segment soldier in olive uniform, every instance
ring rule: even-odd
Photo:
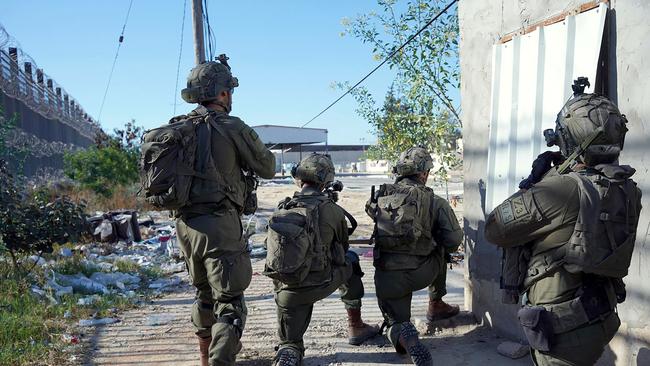
[[[275,173],[275,157],[265,146],[254,131],[240,119],[230,115],[234,87],[238,86],[237,79],[233,77],[226,62],[222,58],[221,63],[211,61],[196,66],[188,77],[187,88],[182,91],[182,98],[189,103],[199,103],[198,107],[186,116],[180,116],[176,119],[197,118],[202,121],[197,128],[197,148],[195,169],[201,173],[215,168],[222,180],[218,182],[207,177],[195,177],[192,182],[189,200],[191,204],[178,210],[176,226],[179,244],[193,284],[197,289],[196,301],[193,305],[191,318],[199,338],[202,365],[234,365],[237,353],[242,349],[240,340],[246,319],[247,311],[244,300],[244,291],[250,283],[252,274],[251,263],[243,237],[240,218],[246,197],[246,185],[242,170],[251,171],[264,178],[272,178]],[[216,128],[209,124],[210,119],[215,122]]]
[[[317,205],[319,222],[317,230],[324,249],[322,257],[328,259],[322,270],[310,271],[304,280],[296,284],[287,284],[275,279],[274,281],[280,343],[274,361],[274,365],[287,366],[301,365],[304,352],[303,336],[310,323],[314,303],[329,296],[338,289],[347,312],[349,344],[358,345],[379,333],[379,327],[365,324],[361,318],[361,299],[365,293],[361,279],[363,275],[357,254],[348,250],[348,228],[345,211],[323,192],[327,185],[334,180],[335,169],[328,155],[312,154],[302,160],[292,173],[297,185],[303,189],[293,195],[292,201]],[[281,207],[289,201],[281,202]]]
[[[398,353],[408,353],[415,365],[432,365],[432,359],[428,349],[419,340],[417,331],[411,322],[411,305],[412,293],[433,284],[431,291],[433,296],[436,290],[445,287],[439,282],[446,270],[445,253],[455,252],[462,241],[462,232],[455,214],[447,201],[436,195],[426,185],[430,170],[433,166],[432,158],[426,149],[419,147],[413,147],[402,153],[395,168],[398,177],[395,184],[382,186],[374,195],[366,205],[366,212],[375,220],[375,247],[374,251],[375,283],[378,302],[387,326],[387,337]]]
[[[533,166],[533,173],[545,164],[545,171],[525,183],[522,190],[509,198],[490,213],[486,221],[485,232],[487,240],[507,250],[518,249],[527,250],[528,254],[520,257],[524,263],[514,263],[511,268],[504,268],[504,273],[517,270],[517,266],[524,264],[528,270],[522,273],[523,306],[518,316],[532,349],[531,353],[535,365],[594,365],[621,324],[615,306],[625,298],[622,277],[626,274],[632,252],[641,204],[641,193],[631,179],[634,169],[617,163],[627,129],[625,117],[621,115],[616,106],[603,96],[578,92],[563,108],[556,121],[556,129],[545,131],[549,146],[557,143],[563,156],[571,161],[577,156],[572,174],[559,174],[558,168],[551,168],[550,161],[557,157],[552,154],[541,154]],[[626,259],[588,264],[598,256]],[[605,250],[591,251],[603,242]],[[601,189],[608,192],[598,197]]]

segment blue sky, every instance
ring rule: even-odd
[[[227,52],[235,76],[239,77],[240,85],[234,96],[233,113],[251,125],[263,124],[302,125],[338,96],[341,91],[332,89],[331,84],[336,81],[356,81],[377,64],[371,53],[371,48],[348,36],[342,37],[341,19],[377,9],[376,0],[284,1],[225,1],[209,0],[210,20],[215,32],[217,53]],[[2,0],[0,4],[0,22],[44,71],[54,78],[96,119],[128,6],[129,0],[93,1],[62,0],[54,1],[20,0]],[[193,108],[174,95],[184,1],[134,0],[122,47],[102,116],[102,125],[110,130],[133,118],[138,124],[151,128],[166,122],[173,114],[174,97],[178,99],[177,115]],[[330,144],[358,144],[363,137],[366,142],[376,140],[369,132],[369,125],[354,113],[356,104],[351,97],[347,97],[313,123],[309,127],[328,128]],[[194,62],[190,11],[188,1],[181,66],[180,88],[184,87],[186,77]],[[393,72],[386,67],[381,69],[364,84],[381,100],[393,78]]]

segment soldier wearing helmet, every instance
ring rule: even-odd
[[[171,122],[189,119],[194,120],[197,139],[195,169],[205,174],[195,176],[192,181],[189,197],[190,204],[178,210],[176,226],[180,248],[185,259],[192,283],[197,289],[196,300],[192,308],[191,319],[199,338],[201,365],[234,365],[237,353],[242,349],[240,340],[246,319],[247,310],[244,300],[244,291],[251,281],[252,271],[247,246],[243,239],[240,218],[247,201],[247,188],[244,172],[254,173],[264,178],[272,178],[275,174],[275,157],[265,146],[253,129],[238,118],[231,115],[233,89],[239,85],[237,79],[232,76],[226,57],[221,55],[218,62],[211,61],[200,64],[189,73],[186,88],[182,90],[182,98],[189,103],[195,103],[199,106],[187,115],[174,117]],[[217,174],[208,174],[216,170]]]
[[[641,193],[631,178],[635,170],[629,166],[618,164],[619,154],[623,147],[627,120],[606,96],[582,93],[587,79],[579,78],[574,85],[574,95],[558,113],[555,129],[543,131],[549,146],[558,145],[561,151],[555,155],[567,160],[558,167],[552,167],[548,152],[537,159],[537,167],[520,190],[492,211],[486,220],[485,233],[487,241],[504,248],[507,258],[510,251],[518,251],[518,259],[504,264],[504,277],[523,266],[519,281],[505,281],[514,285],[515,295],[523,294],[518,317],[531,347],[531,354],[535,365],[594,365],[621,324],[615,306],[625,300],[625,288],[622,279],[627,273],[632,253],[641,205]]]
[[[329,296],[338,289],[348,314],[348,342],[353,345],[359,345],[379,332],[379,327],[366,324],[361,320],[361,299],[365,293],[361,279],[363,275],[357,254],[349,250],[348,237],[356,226],[356,222],[352,216],[334,202],[331,196],[330,187],[334,180],[335,170],[329,156],[315,153],[304,158],[292,171],[292,175],[301,190],[280,203],[269,224],[271,229],[277,225],[286,225],[281,219],[283,213],[292,214],[290,210],[312,219],[306,221],[315,227],[303,228],[309,233],[316,234],[313,240],[291,243],[307,252],[316,252],[309,256],[309,267],[299,282],[284,281],[274,278],[275,296],[277,308],[279,344],[273,364],[283,366],[301,366],[305,348],[303,336],[309,325],[314,303]],[[274,261],[276,253],[271,248],[277,248],[282,252],[283,239],[270,244],[274,237],[269,235],[267,239],[267,266]],[[281,258],[280,261],[285,263],[295,257],[298,249],[292,247],[287,250],[291,259]],[[346,216],[353,226],[350,230],[346,220]],[[264,273],[270,275],[268,267]]]
[[[446,254],[456,251],[462,240],[462,232],[455,214],[447,201],[434,194],[433,190],[426,186],[430,171],[433,167],[433,161],[428,151],[421,147],[413,147],[402,153],[393,170],[398,176],[394,184],[383,184],[376,193],[374,189],[370,199],[366,205],[366,212],[375,221],[374,237],[375,241],[374,256],[376,294],[387,328],[387,336],[398,353],[408,353],[415,365],[433,365],[432,357],[426,346],[419,341],[418,334],[411,322],[411,300],[413,292],[429,286],[430,299],[427,317],[430,321],[451,317],[459,313],[459,308],[450,306],[442,301],[446,288]]]

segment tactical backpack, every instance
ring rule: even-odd
[[[288,198],[281,202],[277,210],[269,220],[267,236],[267,254],[264,274],[285,284],[297,284],[303,282],[310,271],[323,271],[330,258],[330,254],[321,240],[319,228],[319,207],[330,199],[325,196],[303,196],[299,197]]]
[[[189,200],[193,177],[199,177],[225,186],[224,180],[218,170],[213,166],[204,172],[195,171],[196,156],[198,145],[196,129],[202,123],[206,123],[209,130],[216,129],[220,134],[227,136],[209,114],[196,114],[194,115],[174,117],[168,124],[148,131],[144,134],[141,149],[141,159],[140,163],[141,175],[141,189],[144,193],[146,201],[156,207],[174,210],[179,209],[190,204]],[[210,144],[212,138],[208,138],[206,143]]]
[[[564,257],[564,266],[567,271],[575,273],[582,272],[613,278],[622,278],[627,275],[630,264],[635,242],[639,211],[638,203],[640,198],[636,185],[629,177],[634,173],[634,169],[627,166],[607,165],[600,165],[595,168],[602,173],[586,175],[574,173],[567,174],[578,183],[580,195],[580,208],[574,231],[569,241],[562,249],[566,251]]]
[[[420,240],[424,238],[432,240],[431,223],[422,218],[429,217],[424,213],[429,210],[431,203],[424,190],[428,188],[415,185],[393,184],[382,184],[375,195],[374,186],[370,204],[367,211],[375,222],[374,237],[376,247],[387,252],[395,252],[412,253]]]

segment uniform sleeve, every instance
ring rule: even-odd
[[[463,239],[463,232],[459,224],[456,216],[453,210],[447,201],[441,198],[436,197],[434,200],[434,209],[436,212],[437,221],[434,225],[434,230],[433,237],[439,245],[442,245],[447,253],[451,253],[457,251]]]
[[[347,223],[343,213],[334,203],[324,205],[321,215],[321,239],[325,243],[333,244],[336,242],[343,246],[343,250],[347,250],[349,247],[349,239],[347,229]]]
[[[268,150],[255,131],[239,119],[235,141],[243,164],[246,170],[251,170],[259,176],[268,179],[275,177],[275,166],[276,162],[274,154]]]
[[[492,211],[487,218],[485,228],[485,236],[488,241],[498,246],[505,247],[511,247],[525,244],[543,237],[564,226],[576,220],[579,209],[579,193],[577,183],[570,177],[556,175],[545,179],[526,191],[515,193]]]

